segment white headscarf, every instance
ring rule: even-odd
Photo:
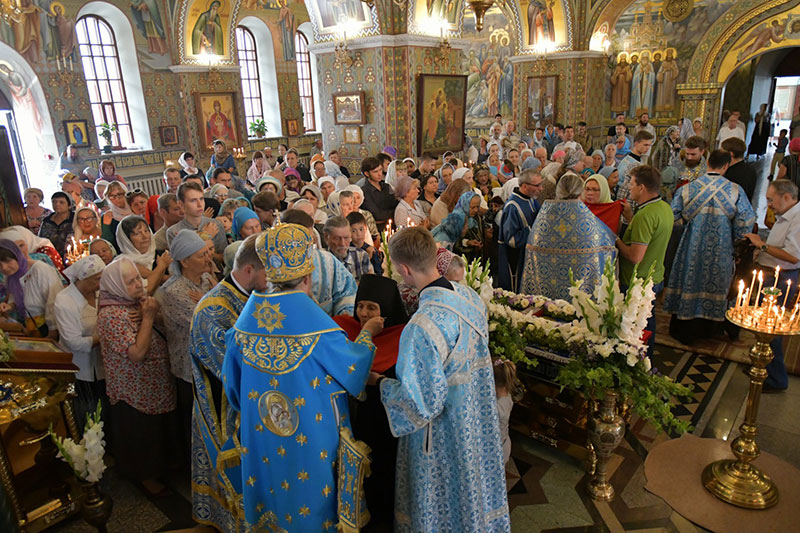
[[[112,305],[121,302],[135,302],[129,295],[124,279],[123,270],[124,266],[129,264],[138,273],[134,263],[128,258],[124,256],[120,256],[104,268],[100,282],[100,306],[107,305]]]
[[[336,185],[334,179],[330,176],[326,176],[328,175],[318,178],[316,186],[320,189],[321,192],[321,185],[326,182],[329,183],[335,187]]]
[[[329,212],[332,216],[341,216],[341,209],[339,200],[340,192],[338,191],[333,191],[329,196],[327,202],[327,208]]]
[[[112,200],[108,196],[108,189],[112,186],[109,183],[109,187],[106,188],[106,192],[105,197],[106,199],[114,220],[120,221],[133,213],[126,201],[125,206],[121,208],[116,206]],[[114,187],[118,186],[122,188],[123,192],[127,194],[128,190],[124,184],[120,182],[111,182],[116,184]]]
[[[90,255],[85,257],[84,257],[63,271],[63,274],[72,282],[84,280],[99,273],[103,272],[106,266],[102,259],[96,255]]]
[[[179,158],[178,162],[186,173],[189,175],[195,175],[199,173],[198,167],[192,167],[187,164],[185,160],[185,156],[189,153],[185,151]]]
[[[74,238],[78,241],[82,240],[83,236],[84,236],[79,224],[78,219],[81,212],[86,211],[91,212],[95,216],[96,222],[96,226],[99,231],[100,227],[100,218],[97,212],[94,208],[87,205],[88,206],[79,207],[75,212],[73,223]]]
[[[344,176],[339,166],[335,163],[331,161],[325,161],[323,162],[326,174],[331,177],[335,179]]]
[[[396,160],[390,162],[388,166],[386,176],[384,181],[392,187],[394,188],[396,184],[397,180]]]
[[[94,189],[95,194],[99,200],[105,200],[105,191],[109,185],[108,181],[100,179],[95,182]],[[98,192],[100,187],[103,187],[103,193],[102,195]]]
[[[343,176],[342,176],[335,178],[335,185],[336,191],[340,192],[346,190],[347,188],[350,184],[348,179]]]
[[[28,249],[28,254],[35,253],[37,249],[44,247],[54,248],[51,241],[48,239],[39,237],[33,234],[29,229],[22,226],[14,225],[0,231],[0,238],[7,239],[15,242],[21,240],[25,243]]]
[[[156,248],[155,240],[149,226],[144,218],[137,215],[131,215],[125,218],[136,219],[144,223],[150,235],[150,243],[148,249],[145,253],[141,253],[137,250],[123,230],[123,226],[122,222],[117,226],[116,233],[116,237],[117,243],[121,252],[120,257],[125,257],[137,264],[152,270],[155,256]]]
[[[347,187],[343,190],[347,190],[353,192],[357,199],[360,197],[360,201],[356,199],[356,206],[355,204],[356,209],[359,209],[363,202],[364,196],[362,188],[356,184],[352,184]]]
[[[469,172],[469,169],[465,167],[460,167],[462,168],[459,168],[453,172],[451,182],[457,179],[460,179]]]

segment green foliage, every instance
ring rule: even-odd
[[[648,372],[640,363],[632,367],[626,364],[625,355],[615,353],[606,358],[589,356],[585,354],[575,354],[561,370],[556,381],[565,387],[581,391],[588,397],[595,398],[601,397],[604,391],[613,391],[626,398],[634,410],[640,417],[654,425],[658,430],[669,431],[681,434],[690,429],[690,424],[675,417],[671,410],[671,398],[676,397],[684,397],[691,396],[692,390],[671,380],[665,376]]]
[[[110,125],[107,123],[102,123],[96,126],[96,127],[101,130],[100,134],[106,141],[108,145],[112,144],[112,137],[113,133],[118,131],[117,124]]]
[[[262,119],[257,119],[249,123],[249,131],[257,137],[262,137],[267,133],[268,129],[264,120]]]
[[[14,350],[13,345],[6,332],[1,330],[0,331],[1,335],[0,336],[0,362],[5,362],[11,360],[13,357]]]

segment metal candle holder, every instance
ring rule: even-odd
[[[720,460],[707,465],[702,474],[702,481],[705,488],[718,498],[735,506],[750,509],[765,509],[775,505],[778,500],[778,489],[770,477],[750,463],[761,455],[756,439],[757,433],[757,416],[763,383],[767,376],[766,365],[774,358],[769,342],[777,335],[791,336],[800,334],[800,315],[797,303],[790,315],[786,313],[784,297],[784,306],[777,306],[782,293],[777,284],[762,290],[761,304],[757,296],[755,305],[750,305],[749,293],[741,291],[736,306],[727,311],[726,316],[729,321],[738,326],[754,332],[757,340],[749,353],[752,366],[749,370],[750,383],[744,420],[740,427],[740,434],[731,444],[731,449],[736,459]]]

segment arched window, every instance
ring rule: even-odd
[[[117,125],[117,130],[112,137],[112,145],[125,147],[133,145],[134,141],[124,82],[114,33],[109,24],[100,17],[89,15],[79,19],[76,28],[80,53],[95,126],[104,123]],[[98,134],[99,147],[105,145],[105,141]]]
[[[314,105],[314,99],[311,68],[311,60],[308,48],[308,42],[304,34],[298,31],[295,34],[295,51],[298,80],[299,93],[303,112],[304,127],[307,132],[312,131],[316,131],[316,125]]]
[[[258,60],[255,39],[251,31],[240,25],[236,30],[236,40],[241,76],[245,115],[247,125],[256,120],[263,120],[263,109],[261,97],[261,85],[259,73]]]

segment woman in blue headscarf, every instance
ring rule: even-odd
[[[244,207],[239,207],[233,213],[232,231],[235,241],[243,240],[250,235],[261,231],[261,225],[260,220],[257,214],[254,210]]]
[[[453,211],[437,226],[433,230],[432,234],[435,240],[448,250],[452,250],[458,253],[479,254],[482,248],[482,238],[481,225],[477,217],[480,206],[480,196],[470,189],[460,196]]]

